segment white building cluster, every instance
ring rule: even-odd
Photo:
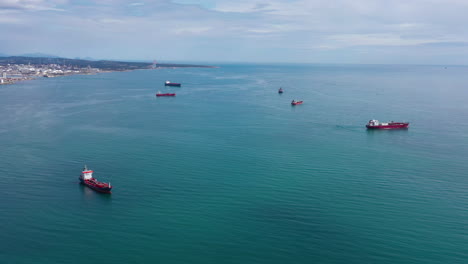
[[[29,79],[36,77],[53,77],[65,75],[84,74],[94,74],[99,72],[99,69],[95,68],[87,67],[82,68],[75,66],[70,65],[48,64],[30,65],[32,64],[7,64],[3,65],[0,65],[0,84],[8,84],[13,83],[17,81]]]

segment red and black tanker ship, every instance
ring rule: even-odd
[[[408,128],[409,124],[408,122],[395,122],[393,121],[385,123],[382,123],[377,120],[371,120],[367,123],[366,128],[369,129],[404,129]]]
[[[87,166],[85,165],[82,172],[79,177],[80,182],[90,188],[99,192],[104,193],[111,193],[112,186],[111,186],[110,182],[108,183],[100,182],[92,176],[93,172],[92,170],[88,170]]]
[[[303,101],[300,101],[292,100],[291,105],[294,105],[292,106],[297,105],[303,104]]]
[[[166,96],[176,96],[176,94],[174,93],[161,93],[159,90],[156,94],[157,97]]]

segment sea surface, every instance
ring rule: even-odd
[[[130,71],[38,79],[0,87],[0,264],[98,263],[217,263],[266,263],[380,263],[468,263],[468,67],[372,65],[296,65],[226,64],[216,68],[186,68]],[[100,194],[79,184],[78,177],[84,164],[95,171],[94,176],[101,181],[110,181],[114,187],[112,195]],[[409,130],[367,131],[365,126],[369,119],[410,122]],[[176,92],[175,98],[155,98],[155,92]],[[163,87],[166,80],[183,83],[181,88]],[[290,105],[292,99],[303,100],[305,104],[294,107]],[[285,93],[277,94],[278,87],[283,87]]]

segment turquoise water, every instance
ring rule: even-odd
[[[0,263],[323,263],[468,263],[468,161],[468,67],[345,65],[247,65],[235,64],[213,69],[170,69],[107,73],[96,75],[41,79],[0,87],[0,226]],[[112,195],[102,195],[78,184],[78,176],[85,162],[100,180],[112,182],[114,189]],[[369,119],[410,121],[410,130],[366,131],[364,125]],[[156,98],[154,94],[158,91],[176,91],[176,98]],[[162,83],[166,80],[183,83],[182,88],[165,88]],[[291,107],[291,99],[305,100],[303,105]],[[280,85],[286,91],[281,96],[276,92]]]

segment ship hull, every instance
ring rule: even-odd
[[[93,184],[86,180],[79,178],[79,179],[81,183],[82,184],[98,192],[105,193],[111,193],[112,187],[100,187]]]
[[[366,125],[366,128],[369,129],[407,129],[409,125],[409,123],[392,123],[394,124],[382,125]]]
[[[181,84],[179,83],[165,83],[165,87],[166,86],[181,87]]]
[[[297,102],[291,103],[291,105],[295,106],[296,105],[300,105],[304,102],[302,101]]]
[[[157,97],[168,96],[174,96],[177,94],[156,94]]]

